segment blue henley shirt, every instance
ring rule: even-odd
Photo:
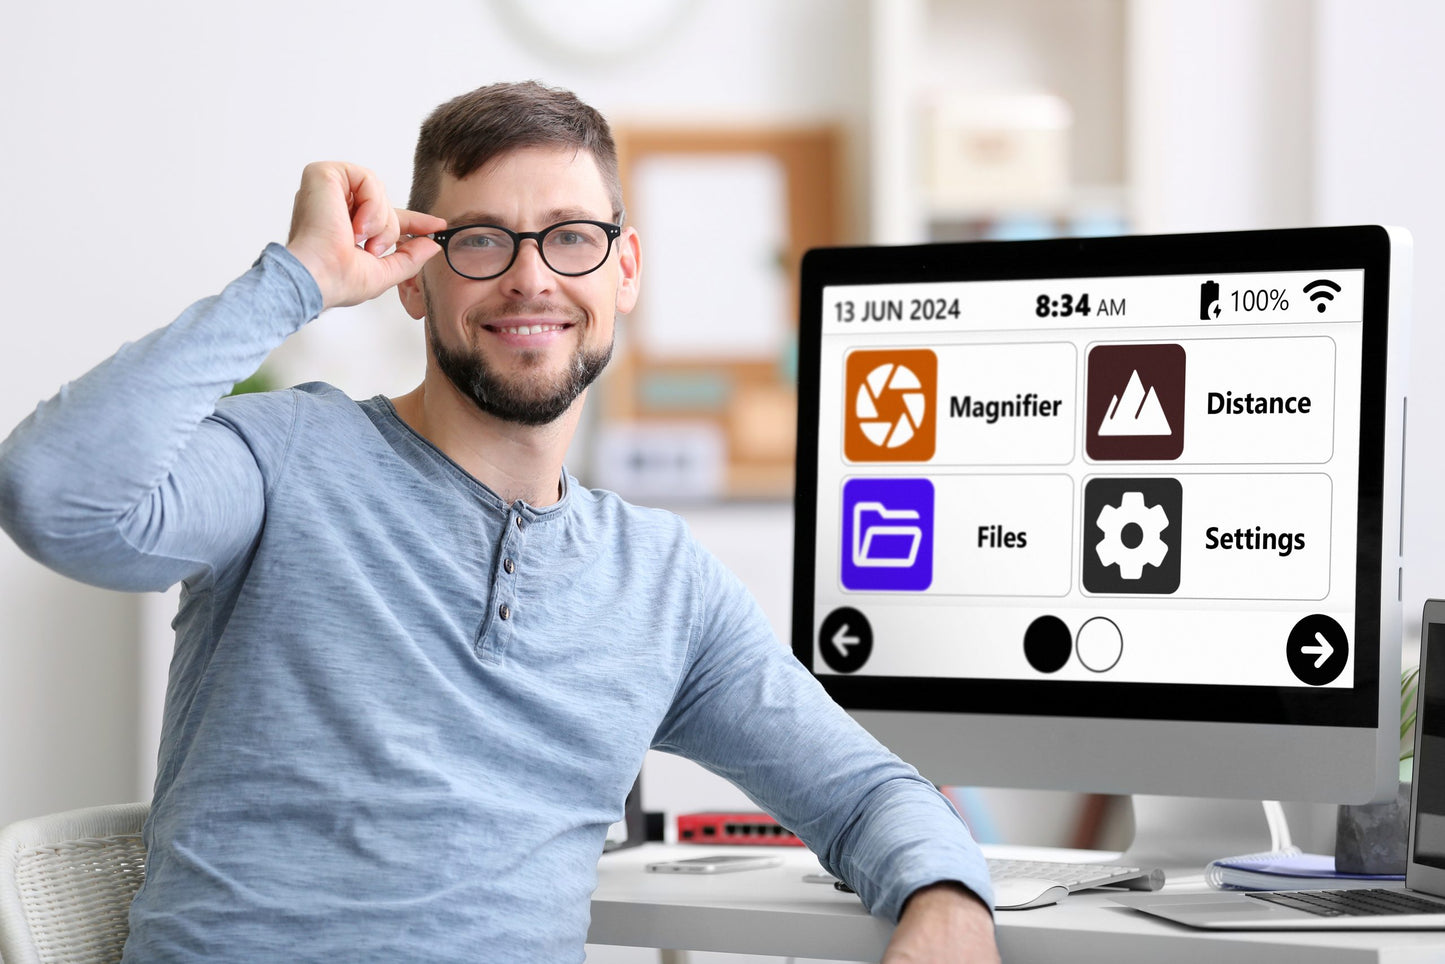
[[[873,913],[894,921],[910,892],[936,880],[959,880],[989,901],[988,870],[957,815],[930,785],[853,723],[778,642],[742,584],[697,544],[678,517],[584,488],[564,473],[556,505],[507,504],[407,426],[383,397],[357,403],[326,384],[231,398],[220,397],[323,307],[315,281],[285,249],[272,244],[245,276],[65,387],[24,421],[0,447],[0,523],[27,553],[64,574],[101,586],[145,592],[184,582],[147,840],[148,876],[133,905],[124,961],[581,961],[602,844],[649,747],[681,754],[735,782],[855,888]]]

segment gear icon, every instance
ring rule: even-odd
[[[1169,546],[1160,538],[1160,534],[1169,524],[1170,520],[1162,505],[1146,506],[1142,492],[1128,491],[1122,494],[1119,505],[1104,504],[1095,523],[1105,536],[1094,549],[1103,566],[1118,565],[1120,579],[1137,580],[1142,578],[1144,565],[1159,567],[1169,552]],[[1135,531],[1128,532],[1130,539],[1126,541],[1125,534],[1132,526]]]

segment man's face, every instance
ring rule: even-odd
[[[631,310],[637,294],[639,248],[635,232],[629,227],[615,242],[602,268],[576,278],[557,274],[546,266],[534,241],[522,241],[514,263],[502,276],[484,281],[471,280],[454,273],[441,255],[431,260],[416,278],[399,286],[403,303],[414,318],[426,318],[430,360],[456,389],[485,412],[508,421],[534,425],[551,423],[569,408],[605,366],[611,354],[616,313]],[[575,219],[612,221],[611,201],[592,155],[567,148],[537,147],[506,153],[464,179],[444,175],[432,213],[446,219],[450,227],[485,222],[520,232],[541,230],[560,221]]]

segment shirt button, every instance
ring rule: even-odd
[[[498,612],[501,620],[508,620],[510,616],[510,607],[504,603],[500,605]]]
[[[503,567],[506,573],[510,574],[514,573],[516,567],[514,561],[510,558],[506,558],[503,563]]]

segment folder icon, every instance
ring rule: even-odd
[[[861,501],[853,506],[852,564],[861,568],[907,568],[914,565],[924,534],[919,524],[903,525],[898,522],[910,520],[915,523],[920,519],[919,513],[911,509],[890,510],[884,504],[874,501]],[[903,539],[907,540],[906,553],[900,550]]]

